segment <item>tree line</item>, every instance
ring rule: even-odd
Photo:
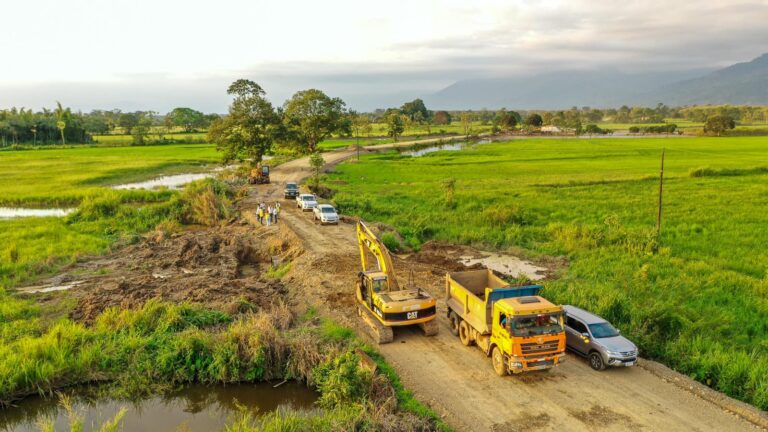
[[[76,112],[58,102],[54,109],[43,108],[39,111],[22,108],[13,108],[0,110],[0,145],[5,146],[16,144],[48,145],[53,144],[80,144],[94,142],[93,136],[110,134],[120,130],[127,135],[131,135],[134,144],[145,144],[151,134],[156,134],[161,141],[164,134],[169,134],[175,129],[180,129],[186,132],[193,132],[207,129],[212,121],[219,118],[219,114],[208,114],[186,107],[178,107],[163,115],[153,111],[144,111],[124,112],[118,109],[110,110],[94,110],[88,113]]]

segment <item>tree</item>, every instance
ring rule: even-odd
[[[71,112],[69,108],[65,109],[62,107],[61,103],[57,101],[57,108],[55,109],[56,121],[57,119],[56,125],[60,133],[62,145],[66,145],[65,136],[65,132],[66,126],[70,116],[71,116]]]
[[[132,129],[138,124],[139,118],[139,112],[135,113],[120,113],[118,120],[118,126],[122,127],[125,133],[125,134],[132,135]]]
[[[166,115],[166,118],[170,118],[172,124],[178,127],[182,127],[185,132],[191,132],[196,128],[204,126],[206,119],[203,113],[187,107],[179,107],[174,109]]]
[[[367,115],[362,115],[354,111],[350,111],[351,123],[351,128],[353,133],[356,138],[356,146],[358,154],[358,158],[359,160],[360,146],[360,137],[364,134],[369,132],[371,128],[370,120]]]
[[[312,168],[314,172],[314,181],[315,187],[316,189],[319,185],[320,174],[322,169],[325,164],[325,162],[320,152],[315,151],[310,157],[309,161]]]
[[[318,143],[337,132],[348,133],[350,125],[346,116],[345,103],[339,98],[331,98],[321,91],[313,89],[296,92],[284,105],[284,122],[299,148],[304,153],[316,153]]]
[[[704,125],[704,132],[708,134],[714,134],[720,136],[726,131],[735,128],[735,121],[730,117],[726,115],[714,115],[707,118]]]
[[[451,115],[446,111],[437,111],[434,115],[434,124],[437,125],[449,125],[451,122]]]
[[[532,127],[541,127],[543,123],[543,120],[541,116],[537,113],[531,113],[526,117],[525,121],[525,125]]]
[[[403,133],[405,129],[405,125],[403,121],[403,116],[398,112],[392,112],[385,118],[387,129],[387,134],[395,140],[393,141],[398,141],[398,137]]]
[[[503,109],[498,111],[494,119],[494,125],[498,127],[500,130],[507,131],[514,130],[517,124],[517,118],[513,114]]]
[[[460,122],[465,136],[469,136],[471,132],[472,122],[472,117],[470,113],[468,112],[462,112],[460,115]]]
[[[145,145],[145,140],[150,131],[153,122],[152,117],[154,113],[152,112],[142,112],[137,114],[137,121],[136,125],[132,129],[132,134],[133,145]]]
[[[217,145],[217,150],[222,151],[224,161],[251,159],[254,164],[260,162],[263,156],[271,147],[276,138],[282,136],[282,127],[280,115],[276,112],[271,103],[266,99],[264,90],[255,82],[243,79],[239,79],[228,88],[227,93],[236,96],[229,108],[228,115],[213,122],[208,130],[208,140]]]
[[[422,99],[417,99],[410,102],[407,102],[401,106],[400,111],[405,115],[409,117],[409,119],[414,121],[416,120],[415,116],[420,113],[423,120],[429,117],[429,112],[426,107]]]

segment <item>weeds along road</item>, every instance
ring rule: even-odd
[[[379,346],[380,351],[399,373],[406,387],[435,410],[457,429],[465,431],[591,430],[718,431],[764,430],[768,423],[765,413],[705,388],[688,378],[649,361],[643,361],[640,367],[594,372],[583,359],[569,354],[567,362],[548,372],[526,374],[501,378],[495,375],[490,361],[477,347],[464,347],[450,331],[444,314],[443,269],[407,259],[395,259],[395,268],[402,280],[413,270],[416,282],[438,299],[439,336],[425,338],[418,329],[396,329],[394,343]],[[281,224],[294,234],[306,252],[295,261],[284,282],[302,292],[301,296],[332,318],[367,335],[366,329],[355,313],[354,288],[360,264],[353,224],[342,223],[338,226],[319,226],[314,223],[312,214],[298,210],[292,201],[283,200],[282,191],[284,181],[299,181],[312,173],[306,157],[275,167],[272,172],[273,184],[253,187],[242,208],[248,215],[261,200],[284,203]],[[325,161],[331,166],[356,154],[351,149],[324,153]]]

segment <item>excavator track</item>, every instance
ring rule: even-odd
[[[361,305],[358,305],[358,313],[368,325],[372,336],[378,344],[384,344],[392,342],[394,337],[393,331],[391,327],[383,325],[380,321],[373,316],[371,312]]]
[[[420,327],[424,332],[426,336],[434,336],[438,334],[439,330],[439,329],[436,318],[432,320],[424,323],[420,323],[419,325]]]

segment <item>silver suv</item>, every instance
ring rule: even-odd
[[[621,335],[619,330],[615,329],[609,322],[598,316],[571,305],[564,305],[566,316],[566,338],[567,348],[583,356],[587,357],[592,368],[599,371],[603,370],[608,366],[633,366],[637,363],[638,351],[637,346]]]

